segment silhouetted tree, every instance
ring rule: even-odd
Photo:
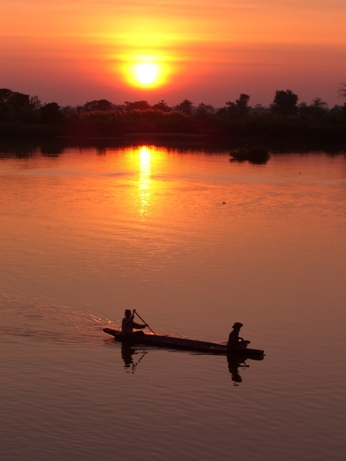
[[[321,98],[317,97],[313,100],[313,102],[312,106],[318,108],[325,108],[327,107],[327,103],[323,101],[322,100]]]
[[[152,106],[153,109],[158,110],[165,112],[170,112],[171,110],[171,109],[164,100],[160,100],[158,103]]]
[[[59,124],[63,121],[64,117],[61,111],[59,106],[56,102],[52,102],[52,103],[45,104],[44,106],[39,109],[40,117],[40,121],[45,124],[54,125]]]
[[[297,104],[299,97],[290,90],[282,91],[276,91],[272,107],[272,112],[278,115],[293,115],[297,114],[298,110]]]
[[[0,89],[0,121],[4,121],[7,120],[9,111],[8,102],[12,94],[14,93],[10,90],[5,88],[1,88],[3,89]]]
[[[175,109],[176,110],[183,113],[187,115],[191,115],[192,113],[193,107],[193,103],[190,101],[186,99],[185,100],[176,106]]]
[[[245,94],[240,94],[240,97],[235,102],[231,102],[231,101],[226,102],[227,110],[228,114],[233,117],[244,117],[248,115],[248,113],[249,109],[248,104],[250,97],[249,95]]]
[[[102,100],[95,100],[88,102],[81,107],[81,111],[83,111],[88,112],[97,110],[98,111],[109,111],[113,109],[114,109],[114,105],[112,103],[105,99],[100,99]]]
[[[0,104],[7,104],[9,101],[11,97],[14,93],[14,92],[8,89],[4,88],[0,89]]]
[[[238,98],[236,101],[236,106],[241,116],[246,116],[248,113],[248,104],[250,97],[249,95],[245,94],[240,94],[239,100]]]
[[[334,105],[329,111],[329,113],[332,113],[337,114],[341,112],[342,112],[343,109],[341,105]]]
[[[215,113],[215,109],[212,105],[208,105],[204,103],[201,103],[197,106],[196,111],[196,115],[200,117],[202,117],[214,114]]]
[[[22,121],[29,122],[33,117],[33,112],[41,105],[39,98],[36,96],[29,96],[29,95],[17,92],[14,92],[8,89],[0,89],[0,117],[4,120],[9,120]]]
[[[253,107],[249,107],[249,109],[250,113],[257,114],[263,114],[267,112],[268,112],[268,108],[260,104],[257,104]]]
[[[303,102],[299,105],[299,111],[300,115],[307,116],[314,118],[320,118],[326,115],[327,113],[327,103],[322,101],[322,99],[318,97],[316,97],[310,106]]]
[[[339,96],[343,98],[346,98],[346,83],[341,83],[339,87],[338,92]]]
[[[125,103],[124,104],[127,111],[140,110],[146,110],[151,108],[151,107],[147,101],[144,101],[140,100],[142,101],[137,101],[133,102],[125,101]]]

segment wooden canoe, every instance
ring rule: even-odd
[[[173,337],[166,335],[162,335],[146,334],[142,331],[140,334],[136,333],[130,336],[123,335],[120,330],[105,328],[102,330],[108,334],[113,336],[119,342],[136,345],[144,345],[195,352],[221,355],[225,355],[229,354],[239,356],[245,358],[262,359],[264,356],[264,351],[262,350],[248,348],[231,352],[227,351],[227,345],[223,344],[209,342],[182,338]]]

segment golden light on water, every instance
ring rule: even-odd
[[[147,215],[149,211],[150,199],[150,187],[151,179],[150,181],[151,167],[151,153],[149,148],[145,146],[141,146],[139,153],[139,162],[140,166],[139,171],[139,189],[140,207],[139,212],[142,219]]]
[[[141,172],[143,172],[147,173],[148,171],[150,172],[151,150],[148,147],[144,146],[143,145],[140,149],[140,168]]]

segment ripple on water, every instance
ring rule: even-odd
[[[4,295],[0,295],[0,311],[1,315],[0,326],[0,336],[13,336],[26,337],[32,340],[39,341],[47,341],[65,344],[75,344],[82,343],[103,344],[101,332],[105,325],[114,324],[109,319],[103,319],[92,314],[87,314],[74,310],[67,306],[60,306],[43,302],[33,302],[27,303],[19,299],[11,299]]]

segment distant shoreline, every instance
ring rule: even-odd
[[[0,140],[45,143],[53,142],[57,143],[117,143],[121,145],[148,143],[163,145],[204,145],[209,149],[249,149],[260,147],[267,149],[293,150],[328,149],[333,151],[343,149],[346,144],[346,103],[329,109],[320,98],[316,98],[310,106],[304,103],[298,104],[298,96],[290,90],[276,91],[273,103],[270,107],[249,107],[249,95],[241,94],[235,102],[227,101],[225,106],[217,109],[202,103],[197,106],[187,99],[174,107],[169,107],[164,100],[152,106],[146,101],[125,102],[121,107],[106,100],[92,100],[82,106],[61,108],[54,102],[42,105],[38,97],[15,92],[5,88],[0,91]]]
[[[218,153],[224,150],[225,154],[237,149],[264,148],[273,153],[294,153],[325,152],[332,154],[346,154],[346,143],[335,141],[323,141],[312,139],[305,139],[290,137],[256,136],[215,136],[199,134],[180,133],[128,133],[117,136],[82,136],[78,135],[34,136],[0,136],[0,155],[17,151],[19,155],[26,155],[38,148],[46,155],[56,155],[63,152],[67,148],[71,147],[90,148],[94,147],[103,150],[109,148],[124,148],[133,146],[150,145],[168,149],[187,150],[201,150],[207,153]]]

